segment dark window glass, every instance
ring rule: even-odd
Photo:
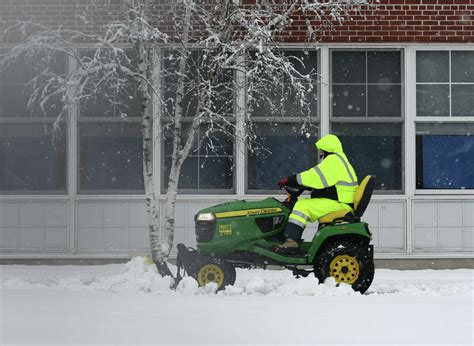
[[[343,149],[356,171],[357,176],[360,180],[367,175],[376,175],[375,186],[376,190],[400,191],[402,188],[402,143],[401,138],[402,128],[401,124],[385,123],[362,124],[360,123],[332,123],[332,132],[339,137],[343,145]]]
[[[452,116],[474,116],[474,84],[462,84],[460,85],[452,85]]]
[[[298,172],[303,171],[317,164],[317,151],[314,145],[318,136],[318,128],[314,125],[309,131],[310,135],[300,133],[301,124],[297,123],[292,124],[284,123],[256,123],[254,130],[260,147],[256,151],[248,152],[248,190],[277,190],[276,183],[282,178]]]
[[[63,136],[64,132],[57,132],[53,142],[52,123],[14,124],[2,123],[0,127],[0,191],[4,193],[41,193],[66,193],[66,140]]]
[[[371,117],[401,117],[401,85],[377,84],[375,85],[368,85],[368,115]]]
[[[206,83],[209,69],[209,60],[202,51],[196,50],[190,53],[186,60],[186,72],[184,78],[184,97],[182,106],[184,111],[184,117],[194,117],[197,110],[198,100],[198,89],[206,85],[206,94],[211,95],[210,97],[205,99],[205,108],[222,116],[233,116],[234,110],[234,79],[232,69],[221,70],[212,83]],[[179,52],[175,51],[163,50],[164,55],[161,74],[163,83],[163,92],[165,116],[174,116],[175,105],[180,57]]]
[[[368,83],[386,84],[401,83],[401,55],[400,51],[367,51]]]
[[[333,112],[333,116],[364,117],[366,116],[366,85],[334,85],[333,88],[332,100]]]
[[[225,131],[210,131],[209,125],[202,125],[199,130],[188,157],[184,161],[181,171],[178,187],[182,192],[201,190],[231,190],[234,185],[234,144],[232,136],[228,135],[234,131],[227,125],[218,125],[224,127]],[[165,132],[164,150],[165,158],[163,169],[163,187],[165,190],[168,184],[170,171],[173,140],[171,132],[168,128]],[[183,127],[182,134],[188,134],[189,124]],[[184,145],[184,137],[181,144]]]
[[[79,190],[84,193],[142,193],[144,190],[142,160],[142,139],[139,123],[131,123],[122,122],[118,123],[80,123],[80,148],[79,152],[80,172],[80,183]]]
[[[312,91],[306,97],[306,101],[309,105],[309,109],[300,105],[299,98],[293,89],[292,84],[299,82],[308,87],[307,81],[301,79],[296,81],[284,80],[275,81],[275,79],[282,76],[274,76],[267,73],[263,73],[257,77],[259,79],[258,83],[249,82],[252,91],[248,95],[250,112],[252,117],[269,117],[273,116],[284,117],[306,117],[308,114],[313,117],[317,117],[317,88],[314,84]],[[305,75],[311,74],[314,81],[316,77],[318,59],[317,61],[317,51],[302,51],[284,50],[279,52],[286,56],[298,73]]]
[[[137,70],[137,57],[133,49],[127,49],[122,53],[116,51],[102,50],[98,51],[97,50],[81,50],[81,57],[84,68],[89,68],[102,62],[103,69],[98,69],[98,72],[90,77],[85,85],[85,93],[89,95],[81,101],[80,116],[85,117],[116,117],[120,116],[125,117],[140,117],[140,99],[138,89],[138,85],[132,77],[124,72],[126,69],[133,72]]]
[[[449,52],[443,51],[417,51],[416,56],[416,82],[449,82]]]
[[[332,83],[366,83],[366,52],[362,51],[332,51]]]
[[[474,116],[474,103],[472,95],[474,95],[474,51],[418,51],[417,56],[417,116]],[[423,83],[437,83],[435,84],[421,84]],[[449,75],[449,69],[451,69],[451,75]]]
[[[429,85],[417,84],[416,89],[416,94],[417,116],[449,116],[449,85],[440,84]]]
[[[59,75],[65,74],[67,66],[66,62],[68,58],[63,54],[56,54],[42,55],[38,54],[27,58],[22,56],[0,69],[0,117],[7,117],[11,118],[24,117],[42,117],[55,118],[59,115],[62,108],[61,100],[59,96],[50,98],[48,102],[44,102],[45,98],[41,97],[32,101],[29,109],[28,104],[33,91],[33,84],[30,83],[33,78],[37,78],[38,86],[44,85],[48,74],[53,73]],[[43,102],[43,109],[40,107]]]
[[[332,58],[332,113],[332,117],[402,117],[401,57],[401,51],[391,51],[373,50],[371,51],[332,51]]]
[[[474,82],[474,51],[452,51],[451,60],[452,82]]]
[[[474,135],[474,124],[470,123],[461,124],[457,123],[439,123],[435,124],[418,124],[416,131],[416,147],[417,151],[416,160],[416,185],[418,189],[474,189]]]

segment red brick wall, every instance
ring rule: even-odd
[[[322,42],[416,42],[420,43],[433,42],[474,42],[474,0],[381,0],[375,11],[370,13],[366,12],[361,15],[353,15],[352,20],[348,19],[343,26],[336,26],[332,32],[326,32],[321,38]]]
[[[322,31],[318,37],[321,42],[355,43],[374,42],[399,43],[420,42],[442,42],[463,43],[474,42],[474,0],[381,0],[375,9],[353,14],[346,18],[342,26],[336,25],[330,30]],[[123,15],[123,0],[0,0],[0,32],[19,20],[24,21],[39,22],[50,27],[58,27],[78,29],[84,31],[91,31],[100,30],[100,25]],[[285,37],[285,41],[298,41],[302,42],[306,40],[306,26],[303,18],[295,18],[293,26]]]

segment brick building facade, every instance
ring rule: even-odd
[[[321,83],[317,89],[314,124],[318,136],[331,132],[339,135],[360,176],[374,173],[378,178],[377,189],[365,217],[372,227],[377,258],[473,258],[474,236],[474,100],[474,0],[381,0],[375,7],[355,12],[341,24],[320,32],[317,44],[307,45],[305,20],[296,17],[280,48],[295,53],[310,49],[309,58],[321,75]],[[54,154],[44,143],[49,136],[42,128],[50,125],[54,118],[33,119],[23,115],[25,99],[21,96],[22,83],[13,78],[23,67],[17,66],[19,70],[0,78],[0,172],[0,257],[116,257],[146,251],[148,239],[147,219],[140,180],[140,150],[139,119],[131,119],[127,124],[81,109],[69,120],[62,152]],[[310,161],[312,144],[295,137],[292,120],[283,120],[278,133],[269,131],[263,117],[260,130],[267,140],[266,144],[278,154],[272,161],[260,160],[234,142],[225,156],[227,161],[219,166],[203,166],[199,152],[193,157],[178,200],[176,230],[176,241],[194,245],[193,217],[196,211],[208,205],[235,199],[259,199],[269,194],[280,197],[273,189],[274,182],[294,168],[288,158],[298,152],[307,152],[299,164],[303,166]],[[123,1],[61,0],[0,0],[0,32],[20,21],[39,23],[49,27],[94,32],[104,23],[123,15]],[[165,142],[155,144],[157,193],[164,199],[167,151]],[[0,49],[9,49],[19,38],[12,32],[1,37]],[[226,177],[209,184],[204,177],[212,176],[216,170],[228,170]],[[34,163],[34,156],[55,157],[50,165]],[[119,152],[128,152],[134,159],[127,165]],[[60,66],[66,71],[74,67],[66,62]],[[25,161],[21,165],[15,160],[19,156]],[[106,180],[112,171],[115,181]],[[272,167],[272,162],[286,162]],[[100,155],[108,159],[98,162]]]

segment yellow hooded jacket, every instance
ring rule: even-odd
[[[327,155],[321,163],[307,170],[296,175],[296,179],[299,185],[314,189],[322,189],[335,186],[337,193],[338,201],[349,204],[353,203],[356,190],[358,186],[356,173],[343,151],[341,142],[336,135],[328,134],[315,143],[317,149],[331,153],[331,155]]]

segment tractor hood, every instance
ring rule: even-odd
[[[244,200],[238,200],[221,204],[200,210],[197,215],[202,214],[212,213],[217,219],[221,219],[242,217],[264,215],[282,212],[286,207],[281,202],[274,198],[267,198],[260,201],[252,201],[248,202]]]

